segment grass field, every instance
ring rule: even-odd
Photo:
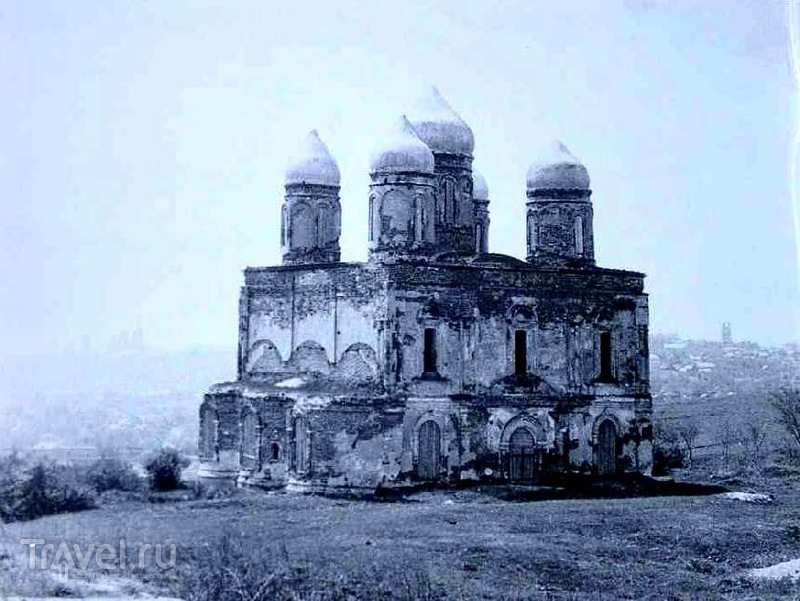
[[[401,503],[376,503],[240,491],[230,497],[211,500],[174,499],[166,503],[117,500],[91,511],[2,526],[2,590],[3,594],[164,592],[184,598],[219,598],[212,590],[215,582],[242,592],[229,598],[255,598],[253,591],[260,587],[266,598],[613,599],[771,599],[800,598],[800,586],[789,582],[753,583],[743,575],[746,570],[800,557],[800,476],[765,477],[745,488],[773,494],[773,503],[755,504],[713,496],[549,501],[521,503],[501,502],[476,490],[420,493]],[[57,545],[61,540],[82,545],[107,543],[117,546],[120,538],[125,538],[131,564],[141,543],[178,545],[174,580],[71,582],[65,584],[25,567],[27,549],[18,542],[23,538],[42,538]],[[159,573],[151,554],[145,570],[134,570],[138,575]]]

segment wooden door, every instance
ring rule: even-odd
[[[615,425],[612,421],[607,419],[600,424],[598,431],[596,454],[596,465],[598,474],[603,475],[615,474],[617,468],[616,461],[617,434]]]
[[[440,470],[440,457],[441,451],[440,428],[436,422],[430,420],[423,423],[419,429],[418,452],[418,462],[417,473],[419,478],[425,480],[435,480],[439,478]]]
[[[509,478],[513,481],[534,481],[538,476],[540,471],[541,457],[541,453],[536,447],[535,439],[531,433],[527,428],[521,427],[513,432],[509,440]]]

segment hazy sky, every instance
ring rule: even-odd
[[[592,179],[598,264],[646,271],[653,331],[718,339],[721,322],[732,321],[734,337],[773,344],[800,339],[800,302],[788,172],[795,103],[788,42],[788,14],[783,0],[635,0],[479,2],[323,2],[81,1],[5,0],[0,7],[0,210],[4,251],[0,260],[4,291],[0,297],[0,352],[47,352],[80,345],[84,337],[100,349],[118,332],[140,326],[148,343],[164,347],[236,344],[237,302],[244,266],[278,263],[282,174],[286,159],[310,128],[317,128],[339,163],[342,175],[343,259],[366,258],[367,159],[381,128],[407,109],[425,86],[435,84],[476,133],[475,163],[488,181],[491,201],[490,250],[524,257],[525,173],[529,162],[556,136],[588,166]]]

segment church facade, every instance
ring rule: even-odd
[[[215,385],[206,393],[199,412],[200,476],[204,481],[317,491],[364,490],[403,482],[477,480],[536,482],[549,472],[579,472],[605,475],[634,471],[648,474],[652,463],[652,413],[648,368],[648,302],[642,273],[597,267],[594,257],[592,193],[587,169],[558,142],[549,156],[530,165],[520,215],[527,224],[527,252],[525,260],[489,252],[489,196],[486,182],[472,166],[474,142],[470,129],[435,89],[408,118],[402,117],[371,156],[368,204],[369,258],[363,263],[340,262],[339,239],[342,216],[339,167],[315,131],[308,135],[303,153],[288,164],[280,223],[283,264],[245,269],[239,304],[238,378]]]

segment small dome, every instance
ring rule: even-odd
[[[564,144],[559,141],[553,141],[548,154],[532,164],[529,168],[527,174],[527,186],[528,190],[537,189],[581,189],[588,190],[590,186],[590,179],[587,169],[576,157],[571,154]]]
[[[419,138],[435,153],[471,155],[474,149],[474,138],[471,129],[452,108],[442,96],[436,87],[432,87],[426,96],[419,99],[411,115],[411,122]]]
[[[434,157],[427,145],[420,140],[406,117],[402,116],[394,122],[392,126],[380,143],[378,148],[372,153],[370,164],[370,173],[388,173],[411,172],[434,174]]]
[[[316,130],[312,130],[305,139],[296,156],[290,160],[285,171],[285,185],[300,184],[312,184],[334,186],[340,186],[340,174],[338,166],[324,143],[320,138]]]
[[[482,174],[473,167],[472,173],[473,183],[473,200],[489,201],[489,193],[487,184]]]

